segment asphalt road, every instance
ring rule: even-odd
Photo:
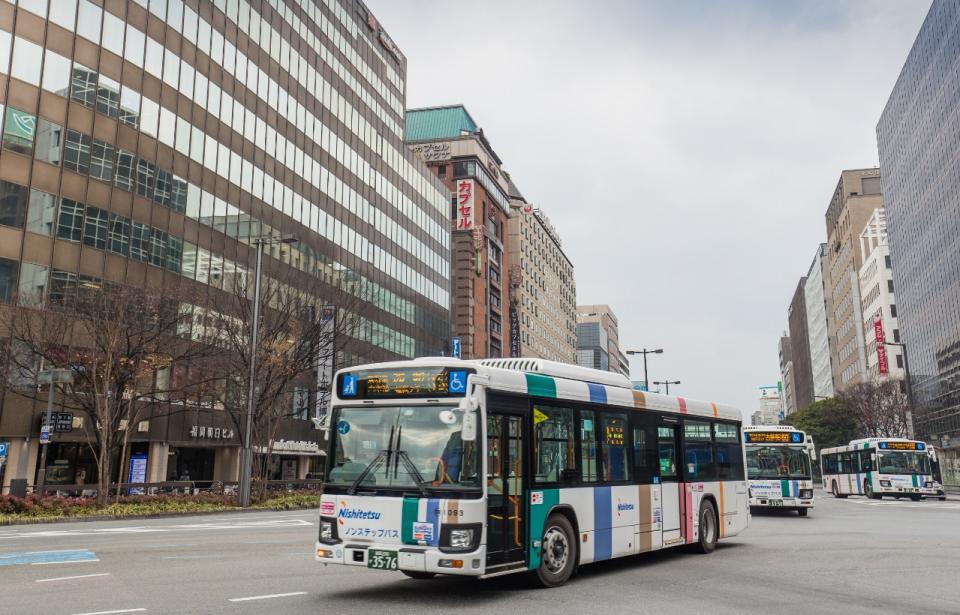
[[[552,590],[532,589],[524,577],[504,577],[483,581],[449,578],[415,582],[399,574],[320,565],[312,560],[313,539],[317,530],[314,512],[236,514],[142,521],[71,523],[0,528],[0,613],[104,614],[109,613],[268,613],[278,615],[298,613],[607,613],[960,613],[960,501],[872,501],[855,497],[838,501],[818,492],[817,508],[805,519],[789,513],[755,515],[749,529],[741,536],[721,542],[716,552],[706,556],[674,550],[586,566],[567,586]]]

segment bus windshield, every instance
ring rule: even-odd
[[[928,453],[924,452],[894,451],[881,451],[879,454],[879,472],[891,474],[930,474],[930,457]]]
[[[334,411],[331,433],[333,438],[332,459],[327,484],[351,488],[412,487],[421,491],[435,488],[444,489],[480,488],[480,466],[479,447],[476,441],[465,442],[461,440],[462,413],[449,406],[415,406],[344,407]]]
[[[747,468],[747,478],[752,479],[806,479],[811,477],[810,463],[808,455],[805,449],[801,447],[763,446],[748,446],[746,450]]]

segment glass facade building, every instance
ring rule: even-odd
[[[302,272],[331,301],[341,288],[363,294],[365,320],[351,355],[339,357],[340,363],[440,354],[450,332],[450,193],[403,144],[406,60],[364,5],[357,0],[0,0],[0,301],[55,300],[70,296],[86,279],[155,286],[186,278],[197,284],[230,290],[232,278],[250,273],[255,259],[253,240],[263,235],[295,234],[298,244],[270,246],[268,268]]]
[[[960,79],[956,73],[960,56],[960,4],[938,0],[933,3],[876,127],[886,206],[887,229],[900,333],[906,348],[916,407],[915,428],[918,436],[942,447],[943,477],[947,484],[960,485],[960,300],[960,159],[955,155],[960,147]]]

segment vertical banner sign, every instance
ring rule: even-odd
[[[474,190],[474,180],[468,179],[461,179],[456,182],[457,218],[456,230],[469,230],[473,228]]]
[[[335,367],[335,358],[336,308],[332,306],[322,306],[321,311],[321,332],[318,349],[317,392],[315,417],[320,418],[326,415],[331,398],[331,393]]]
[[[148,455],[144,453],[135,453],[130,455],[129,464],[128,483],[142,483],[146,482],[146,476]],[[128,490],[128,494],[142,494],[144,490],[136,488],[132,488]]]
[[[452,357],[457,359],[461,358],[461,341],[460,337],[453,337],[451,341],[451,353]]]
[[[875,316],[874,322],[875,338],[877,347],[878,371],[880,375],[887,375],[889,370],[887,353],[884,344],[885,339],[882,320],[880,314]]]
[[[521,356],[520,324],[519,321],[518,311],[515,305],[511,305],[509,314],[510,320],[510,356],[516,358]]]

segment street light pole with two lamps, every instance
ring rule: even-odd
[[[914,400],[907,353],[906,343],[883,341],[884,346],[890,346],[899,347],[902,352],[903,359],[904,379],[908,404],[907,423],[907,432],[908,438],[913,439],[915,436],[913,421]]]
[[[674,381],[666,380],[664,381],[654,381],[653,384],[658,385],[665,385],[665,394],[669,396],[669,388],[671,384],[678,385],[682,382],[678,380]]]
[[[241,454],[239,484],[239,506],[244,507],[249,506],[251,498],[252,464],[253,451],[251,443],[254,408],[256,361],[259,330],[260,302],[262,263],[264,246],[280,243],[287,244],[297,243],[298,239],[292,235],[261,236],[254,239],[254,245],[256,249],[256,264],[254,280],[254,290],[250,346],[249,375],[247,406]]]
[[[648,391],[650,383],[648,378],[647,361],[647,354],[661,354],[664,352],[662,348],[651,350],[645,348],[641,350],[626,350],[625,355],[635,355],[640,354],[643,356],[644,376],[644,386]]]

